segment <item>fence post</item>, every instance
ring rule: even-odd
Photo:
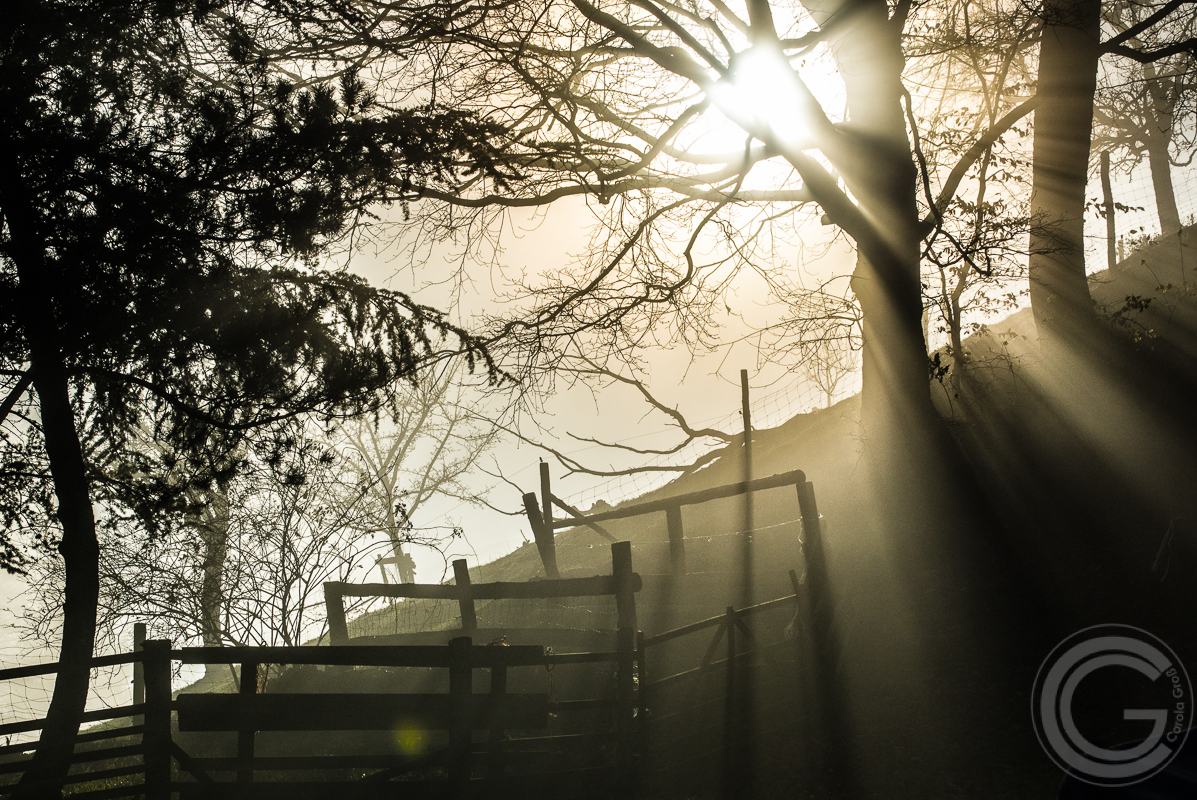
[[[450,749],[448,763],[448,774],[451,795],[463,798],[470,779],[470,769],[472,678],[472,638],[467,636],[453,638],[449,643],[449,669],[451,714],[450,729]]]
[[[494,644],[488,648],[491,658],[489,741],[488,768],[488,776],[495,777],[502,775],[504,750],[503,742],[504,730],[502,723],[502,704],[507,690],[508,650],[506,644]]]
[[[615,585],[615,596],[618,614],[617,625],[619,629],[627,628],[633,630],[638,627],[633,582],[631,543],[627,541],[612,543],[611,549],[612,559],[612,569]]]
[[[728,798],[743,797],[743,770],[740,762],[741,750],[739,746],[741,742],[740,721],[738,717],[736,646],[736,613],[733,606],[727,606],[724,625],[726,631],[727,663],[724,731],[725,743],[723,796]]]
[[[144,749],[146,800],[169,800],[171,792],[171,684],[170,666],[171,640],[145,640],[142,645],[145,682],[145,697],[146,709],[143,739]]]
[[[670,548],[671,572],[675,577],[685,575],[687,571],[685,548],[684,532],[680,506],[670,506],[666,512],[666,516]]]
[[[255,731],[250,728],[244,728],[238,731],[238,739],[237,752],[238,766],[236,779],[238,783],[253,783],[254,773],[252,762],[254,757],[255,741]],[[259,664],[255,662],[244,662],[241,666],[239,692],[244,699],[257,694]]]
[[[545,570],[546,578],[557,579],[559,575],[555,550],[555,540],[552,528],[545,524],[535,493],[528,493],[523,496],[525,511],[531,525],[537,548]]]
[[[647,736],[647,687],[648,683],[647,668],[647,648],[643,631],[638,631],[636,640],[637,670],[637,685],[636,690],[638,724],[637,729],[640,747],[642,751]]]
[[[803,537],[802,548],[806,569],[806,584],[809,597],[808,609],[816,636],[825,636],[830,626],[832,612],[826,572],[826,557],[822,535],[822,529],[812,482],[806,482],[797,486],[798,498],[801,509]]]
[[[454,560],[452,564],[456,584],[461,592],[459,599],[459,606],[461,621],[461,626],[464,631],[472,632],[477,629],[477,619],[474,601],[471,591],[471,581],[467,564],[465,559]]]
[[[637,623],[634,591],[632,585],[631,542],[623,541],[612,544],[612,568],[615,586],[615,595],[618,613],[617,628],[617,692],[616,731],[619,743],[618,765],[622,779],[630,784],[633,761],[631,752],[633,739],[635,698],[634,693],[634,667],[636,655],[636,635]]]
[[[133,662],[133,679],[132,704],[141,704],[145,702],[145,679],[144,664],[141,660]],[[145,622],[134,623],[133,640],[133,652],[141,652],[146,638],[147,627]]]
[[[349,638],[342,591],[342,582],[326,582],[323,584],[329,632],[330,645],[349,645]]]
[[[542,522],[550,533],[552,532],[553,515],[550,471],[549,470],[549,463],[541,461],[539,467],[540,475],[541,495]]]

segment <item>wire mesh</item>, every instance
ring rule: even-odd
[[[1124,208],[1115,212],[1116,252],[1118,260],[1128,257],[1133,251],[1161,233],[1155,192],[1149,166],[1143,162],[1126,174],[1113,174],[1111,192],[1113,201]],[[1193,224],[1197,219],[1197,167],[1184,167],[1172,169],[1172,180],[1177,208],[1183,224]],[[1104,218],[1095,210],[1086,217],[1086,260],[1089,272],[1099,271],[1107,267],[1107,232]],[[1086,194],[1095,207],[1105,201],[1099,178],[1094,176],[1089,183]]]
[[[859,392],[862,378],[858,371],[838,385],[834,393],[830,395],[818,387],[796,379],[781,388],[750,400],[749,406],[753,430],[760,430],[775,427],[788,421],[796,416],[827,408]],[[679,471],[655,471],[616,476],[570,493],[570,503],[585,511],[601,501],[613,506],[641,496],[661,487],[677,478]],[[657,456],[644,462],[642,466],[653,467],[692,463],[714,446],[701,442],[694,442],[677,453],[666,456]],[[730,434],[743,431],[742,412],[738,409],[723,416],[701,421],[694,425],[714,428]]]
[[[54,673],[42,675],[0,680],[0,724],[27,722],[44,718],[49,705],[56,677]],[[119,665],[91,670],[90,688],[86,709],[91,710],[120,707],[132,703],[132,665]],[[0,648],[0,668],[34,665],[51,661],[52,655],[17,645]],[[41,734],[36,730],[0,736],[0,744],[11,745],[36,742]]]

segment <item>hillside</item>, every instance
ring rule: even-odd
[[[1197,560],[1192,523],[1178,524],[1192,511],[1192,418],[1182,393],[1192,386],[1195,320],[1188,249],[1176,238],[1156,244],[1091,279],[1093,295],[1118,337],[1077,376],[1046,375],[1029,310],[1015,314],[965,342],[972,362],[961,398],[936,385],[958,449],[942,468],[954,474],[943,494],[914,481],[910,497],[879,489],[887,477],[872,474],[858,422],[858,397],[754,434],[756,475],[802,469],[814,484],[824,521],[838,645],[836,684],[813,690],[815,706],[833,710],[834,729],[822,728],[806,703],[759,745],[760,797],[1053,797],[1062,775],[1040,748],[1027,713],[1027,698],[1043,657],[1067,634],[1089,625],[1116,621],[1141,626],[1164,638],[1190,664],[1197,664],[1197,640],[1191,628]],[[755,496],[756,600],[788,593],[787,569],[802,569],[797,503],[790,488]],[[743,503],[735,498],[684,511],[691,572],[727,572],[743,522]],[[479,605],[480,625],[612,628],[614,609],[601,602],[541,603],[508,601]],[[351,636],[458,628],[456,603],[400,602],[350,621]],[[642,596],[640,625],[648,633],[718,612],[738,599],[737,586],[705,578],[703,597],[676,604]],[[643,575],[668,571],[664,514],[604,524],[616,538],[633,542],[633,567]],[[609,548],[599,535],[583,526],[557,534],[558,562],[565,576],[609,573]],[[741,448],[733,444],[707,467],[631,502],[642,502],[742,480]],[[534,580],[544,575],[536,547],[530,544],[471,571],[473,582]],[[767,643],[782,637],[785,615],[754,622],[756,636]],[[928,466],[910,462],[911,474]]]
[[[1164,571],[1160,570],[1161,544],[1177,518],[1192,514],[1193,418],[1187,407],[1197,340],[1190,272],[1197,261],[1179,236],[1146,247],[1111,270],[1091,276],[1092,293],[1113,334],[1078,361],[1087,366],[1067,376],[1045,368],[1028,309],[967,340],[971,364],[961,396],[937,386],[958,450],[940,468],[952,473],[946,495],[915,487],[905,495],[877,490],[887,476],[871,475],[858,427],[857,397],[754,434],[757,476],[802,468],[814,484],[825,522],[840,649],[840,750],[833,761],[810,746],[823,735],[798,727],[761,750],[778,796],[943,797],[1053,797],[1061,775],[1037,743],[1025,706],[1037,668],[1056,641],[1087,625],[1115,621],[1139,625],[1163,637],[1192,665],[1197,648],[1190,625],[1195,565],[1192,540],[1174,536]],[[797,505],[791,493],[777,490],[756,497],[757,558],[773,577],[799,564]],[[633,542],[635,569],[646,574],[667,571],[663,514],[605,525],[615,537]],[[608,549],[598,534],[581,527],[558,534],[558,560],[565,575],[608,572]],[[742,530],[742,504],[728,501],[685,513],[686,539],[699,543]],[[709,466],[632,502],[670,496],[741,480],[742,468],[735,445]],[[543,574],[532,544],[472,571],[473,581],[528,580]],[[354,621],[356,635],[389,629],[384,611]],[[663,618],[641,615],[641,626],[682,621],[683,608]],[[710,587],[710,606],[730,603],[730,587]],[[784,580],[757,584],[761,593],[784,594]],[[720,567],[700,560],[692,571]],[[832,763],[853,765],[841,775]],[[442,624],[455,626],[450,608]],[[912,474],[928,466],[911,462]]]

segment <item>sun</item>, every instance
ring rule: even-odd
[[[810,94],[826,109],[842,104],[843,85],[830,58],[824,55],[806,56],[794,63],[778,49],[758,46],[737,53],[731,60],[729,73],[707,89],[712,104],[711,128],[704,138],[703,146],[722,149],[742,144],[747,132],[766,134],[773,142],[801,146],[809,140],[808,113]]]
[[[774,137],[786,141],[805,138],[806,126],[799,110],[799,100],[795,85],[796,75],[782,54],[774,50],[756,47],[739,54],[732,60],[730,78],[719,80],[713,90],[713,100],[724,114],[734,121],[750,121],[755,126],[769,130]]]

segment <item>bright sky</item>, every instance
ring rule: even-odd
[[[799,375],[786,379],[782,370],[769,366],[759,373],[754,346],[743,342],[733,348],[695,356],[683,348],[647,351],[650,390],[664,403],[677,406],[692,424],[713,422],[740,413],[739,370],[749,369],[751,383],[760,397],[801,379]],[[568,433],[605,440],[629,441],[640,448],[669,446],[680,439],[670,434],[664,415],[653,412],[632,388],[620,386],[595,394],[584,387],[564,388],[548,401],[536,421],[550,430],[543,438],[553,446],[598,468],[610,462],[600,447],[571,439]],[[570,262],[586,245],[585,229],[591,222],[590,212],[580,202],[560,203],[537,214],[523,213],[502,234],[501,268],[476,264],[468,270],[473,281],[461,305],[474,310],[505,310],[492,300],[508,275],[534,275]],[[473,548],[462,551],[470,564],[484,563],[510,551],[532,536],[524,516],[506,517],[453,503],[429,511],[415,525],[461,524]],[[458,250],[446,242],[429,254],[426,266],[412,268],[409,256],[386,252],[355,258],[352,268],[376,284],[411,292],[421,302],[445,308],[450,298],[447,287],[422,285],[431,275],[444,276]],[[504,475],[525,491],[539,490],[539,457],[550,461],[555,486],[566,500],[576,499],[602,480],[579,475],[561,481],[564,470],[542,450],[513,442],[496,451],[495,458]],[[841,243],[816,263],[797,241],[783,249],[790,264],[800,264],[805,272],[821,275],[850,272],[854,257],[850,248]],[[735,312],[756,322],[766,316],[764,283],[755,274],[745,273],[733,288],[729,303]],[[438,579],[446,563],[436,554],[415,550],[419,580]],[[519,509],[520,495],[510,487],[500,486],[491,501],[507,509]],[[727,316],[724,339],[731,340],[749,331],[743,320]],[[823,241],[832,231],[815,225],[807,236],[809,244]],[[529,423],[526,435],[538,436]]]

